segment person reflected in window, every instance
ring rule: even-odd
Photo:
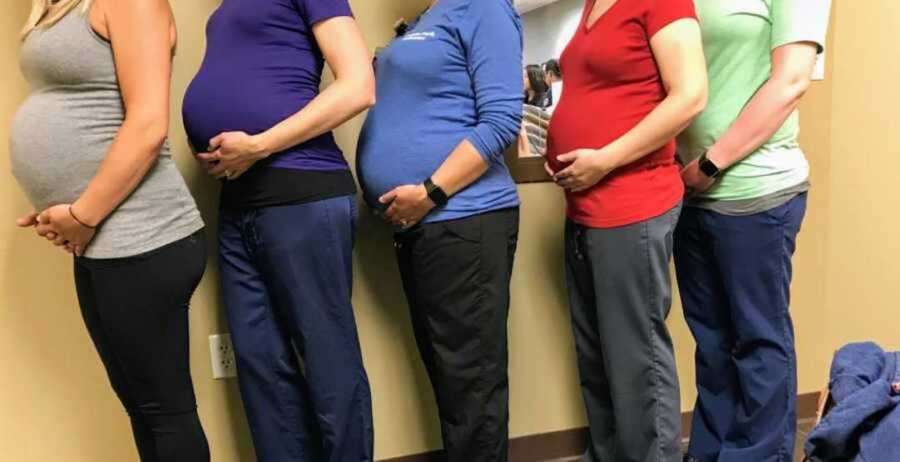
[[[540,108],[546,108],[551,104],[552,96],[550,93],[550,86],[547,80],[547,76],[540,65],[533,65],[528,65],[524,68],[525,100],[526,105],[534,106]]]
[[[540,157],[546,155],[546,147],[547,131],[551,115],[546,109],[546,105],[551,104],[552,98],[546,74],[540,65],[529,65],[524,68],[523,75],[525,90],[525,103],[523,109],[523,119],[518,140],[518,154],[519,158]]]
[[[545,109],[551,113],[554,111],[562,92],[563,84],[563,76],[559,61],[555,59],[551,59],[544,63],[542,66],[545,81],[549,88],[549,92],[548,105]]]

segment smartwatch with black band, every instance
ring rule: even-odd
[[[424,183],[428,196],[432,201],[438,208],[442,207],[448,203],[449,199],[447,194],[438,186],[433,182],[431,178],[428,178]]]
[[[706,176],[711,179],[715,179],[720,175],[721,171],[717,165],[710,160],[709,160],[706,151],[701,156],[698,161],[698,166],[702,173]]]

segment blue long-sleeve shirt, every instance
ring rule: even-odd
[[[520,18],[508,0],[441,0],[403,35],[396,39],[378,55],[376,65],[377,103],[369,112],[358,146],[357,168],[366,201],[376,208],[380,196],[400,185],[420,184],[434,173],[460,143],[468,139],[489,165],[488,171],[472,184],[452,197],[447,205],[430,213],[423,221],[434,222],[462,218],[484,212],[517,206],[519,202],[515,185],[504,162],[503,153],[518,135],[522,114],[523,90],[522,65],[522,30]]]

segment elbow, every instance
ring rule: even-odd
[[[506,150],[517,141],[521,127],[522,117],[521,107],[514,110],[490,111],[481,114],[480,119],[474,130],[472,141],[485,160],[490,163],[502,159]]]
[[[491,157],[496,160],[502,159],[507,149],[509,149],[512,145],[518,141],[521,128],[518,124],[514,129],[510,126],[505,127],[501,130],[498,131],[498,141],[497,145],[498,149],[494,150]]]
[[[168,136],[168,129],[167,125],[157,124],[153,124],[153,126],[149,127],[146,136],[146,141],[152,155],[154,157],[158,156],[165,144]]]
[[[794,106],[798,105],[811,87],[811,78],[808,76],[800,77],[798,77],[790,80],[785,86],[786,99]]]
[[[796,70],[798,71],[784,72],[773,76],[768,85],[774,86],[775,92],[784,103],[790,107],[796,107],[811,87],[812,81],[811,73],[804,70]]]
[[[362,101],[363,110],[366,110],[371,108],[375,105],[377,101],[376,96],[374,91],[373,91],[369,94],[365,95],[363,102]]]
[[[708,86],[697,84],[669,90],[667,101],[676,112],[679,122],[685,125],[689,124],[706,109],[708,101]]]
[[[521,110],[517,110],[508,114],[505,123],[500,124],[504,149],[507,148],[517,141],[523,124],[523,113]]]
[[[705,86],[697,97],[692,108],[693,113],[693,117],[697,116],[701,113],[707,108],[709,95],[707,86],[706,88]]]
[[[370,108],[375,104],[376,98],[376,87],[374,73],[366,69],[359,69],[354,72],[347,72],[346,75],[339,75],[334,82],[329,88],[334,94],[338,101],[340,112],[349,118],[353,117]]]
[[[376,104],[376,87],[374,75],[370,75],[357,84],[354,93],[356,95],[355,102],[355,106],[356,112],[361,112],[370,108]]]
[[[500,153],[500,157],[502,157],[504,152],[511,146],[518,141],[520,131],[516,130],[508,133],[504,136],[502,144],[503,148],[502,148]]]
[[[684,113],[687,119],[687,122],[691,122],[706,109],[708,102],[708,87],[704,85],[704,86],[693,89],[684,95]]]
[[[158,156],[166,141],[168,136],[168,116],[145,117],[138,117],[126,118],[123,128],[128,127],[135,134],[134,138],[141,147],[141,151],[146,152],[149,156],[154,158]]]
[[[366,84],[362,90],[360,94],[360,110],[366,110],[372,107],[376,104],[376,93],[374,80],[372,80],[371,83]]]
[[[522,128],[521,119],[520,117],[514,125],[508,125],[504,128],[502,136],[502,141],[503,149],[506,149],[517,141]]]

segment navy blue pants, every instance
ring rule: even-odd
[[[765,212],[747,216],[729,216],[696,208],[685,208],[675,235],[675,259],[678,281],[686,319],[697,343],[696,358],[698,397],[693,421],[689,454],[702,462],[792,462],[795,442],[797,380],[793,325],[789,311],[792,258],[806,209],[806,194],[802,194],[784,205]]]
[[[370,386],[363,364],[351,300],[352,278],[352,253],[355,230],[356,205],[354,196],[345,196],[310,203],[242,210],[222,210],[220,221],[220,256],[222,289],[235,349],[241,395],[250,426],[258,460],[262,462],[350,462],[371,461],[373,457],[373,436]]]

